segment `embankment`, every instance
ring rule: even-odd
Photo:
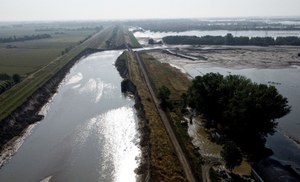
[[[89,48],[84,50],[72,59],[63,67],[55,74],[42,86],[35,91],[31,96],[27,98],[25,102],[15,110],[7,117],[0,122],[0,153],[7,147],[7,143],[18,136],[22,135],[23,131],[30,125],[34,123],[43,119],[44,117],[43,115],[39,115],[39,112],[42,108],[56,92],[59,85],[69,71],[76,62],[81,58],[88,55],[96,52],[103,51],[98,49],[91,49]]]
[[[136,99],[136,106],[140,120],[141,146],[143,158],[141,166],[136,170],[137,174],[142,173],[141,177],[138,181],[163,181],[167,182],[169,181],[186,182],[187,180],[182,166],[176,154],[175,154],[173,146],[156,107],[155,103],[151,95],[146,83],[138,61],[133,51],[125,51],[118,59],[116,66],[124,80],[122,84],[122,90],[125,92],[130,92],[134,94]]]
[[[115,65],[116,67],[119,72],[120,76],[124,79],[121,83],[121,91],[124,93],[129,93],[134,95],[135,101],[135,109],[136,109],[139,120],[138,121],[138,128],[140,135],[140,144],[141,154],[142,152],[141,160],[139,166],[135,171],[138,176],[138,181],[143,181],[147,182],[150,181],[150,157],[149,159],[150,154],[149,133],[150,132],[149,128],[148,123],[145,116],[145,111],[141,101],[141,97],[140,97],[136,87],[133,82],[129,79],[129,72],[128,67],[127,60],[122,58],[122,56],[121,56],[116,60]]]

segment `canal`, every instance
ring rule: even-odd
[[[15,155],[0,169],[0,181],[25,181],[23,182],[42,181],[136,181],[136,176],[134,170],[138,167],[140,154],[139,143],[139,137],[136,112],[133,106],[135,101],[123,95],[121,92],[120,84],[122,80],[114,65],[115,60],[123,51],[106,51],[93,54],[81,59],[70,71],[49,103],[41,111],[46,117],[32,129],[31,134],[26,139]]]

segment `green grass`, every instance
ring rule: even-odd
[[[140,48],[142,47],[138,42],[137,40],[132,33],[132,32],[129,31],[127,26],[123,26],[123,33],[125,41],[133,48]]]
[[[68,31],[63,34],[51,34],[52,38],[46,39],[34,40],[21,42],[1,43],[0,46],[0,73],[6,73],[10,75],[14,74],[18,74],[24,77],[46,65],[61,54],[66,48],[77,45],[81,40],[94,33],[94,32],[90,30],[84,31]],[[18,48],[7,49],[6,46],[8,45],[13,45]],[[14,34],[14,32],[11,33]]]
[[[153,87],[157,94],[158,87],[159,89],[162,85],[168,87],[171,93],[170,98],[171,101],[176,101],[181,100],[181,95],[186,92],[191,83],[187,76],[178,69],[173,67],[168,64],[159,62],[147,53],[142,53],[141,57],[144,63]],[[166,112],[172,125],[177,137],[179,142],[183,149],[193,169],[195,176],[200,181],[202,177],[201,169],[202,161],[202,157],[195,154],[193,145],[189,136],[187,132],[187,128],[181,124],[182,116],[181,110],[180,106],[173,104],[173,109]]]
[[[150,93],[144,80],[137,61],[134,55],[130,52],[124,52],[120,58],[125,60],[126,58],[129,72],[129,79],[134,83],[136,87],[141,100],[142,105],[145,112],[145,118],[147,121],[150,132],[149,135],[150,149],[150,166],[151,170],[150,173],[150,177],[152,181],[186,181],[182,167],[175,153],[171,142],[155,106]]]
[[[142,52],[141,57],[144,62],[152,83],[157,94],[158,89],[162,86],[165,86],[169,88],[171,92],[171,97],[170,95],[171,100],[177,100],[181,99],[181,94],[186,92],[191,82],[187,77],[186,75],[182,73],[177,69],[173,67],[166,63],[162,63],[156,60],[151,56],[149,54],[143,53]]]
[[[4,119],[6,117],[21,104],[26,101],[26,99],[30,96],[48,80],[62,67],[71,59],[81,52],[83,47],[81,46],[80,46],[71,51],[70,52],[70,53],[52,62],[47,66],[39,70],[32,74],[19,84],[12,88],[6,92],[0,95],[0,101],[1,105],[0,114],[0,120]]]
[[[5,48],[8,44],[0,44],[0,73],[6,73],[11,75],[16,73],[22,76],[24,80],[7,91],[0,95],[0,121],[7,117],[8,115],[23,103],[39,88],[43,85],[57,72],[67,63],[81,52],[87,48],[100,49],[107,49],[106,41],[110,39],[114,39],[114,42],[110,48],[115,48],[126,43],[132,43],[124,36],[124,31],[129,31],[123,26],[111,26],[106,27],[89,39],[81,44],[77,43],[82,40],[93,33],[93,32],[89,30],[80,32],[81,31],[66,31],[65,34],[54,34],[52,38],[46,39],[9,43],[9,44],[17,46],[17,48],[9,49]],[[75,47],[67,53],[63,55],[60,53],[66,48],[71,46]],[[24,33],[25,35],[34,30],[26,30]],[[21,36],[21,31],[17,30],[11,34],[20,33]],[[116,29],[116,35],[112,34],[114,29]]]
[[[0,121],[9,115],[13,111],[23,103],[25,102],[28,97],[32,95],[35,91],[43,85],[57,72],[72,59],[78,55],[81,52],[87,48],[102,48],[103,42],[111,35],[110,32],[111,27],[108,27],[96,34],[92,37],[86,41],[79,45],[77,45],[67,53],[63,55],[59,56],[53,56],[52,61],[48,57],[49,60],[44,62],[44,64],[36,64],[35,60],[36,61],[43,59],[45,59],[40,53],[34,52],[36,55],[40,54],[38,57],[33,57],[31,61],[27,60],[27,63],[23,65],[30,67],[28,69],[21,66],[23,63],[22,61],[15,60],[14,65],[12,63],[10,70],[15,71],[18,67],[22,67],[22,69],[25,69],[24,73],[29,70],[33,72],[26,77],[23,81],[2,94],[0,96]],[[40,69],[36,68],[36,72],[33,68],[38,65]],[[29,57],[32,54],[27,53]]]
[[[137,39],[135,37],[132,32],[128,31],[126,32],[128,32],[128,36],[130,37],[132,47],[133,47],[137,48],[142,47],[139,43]]]

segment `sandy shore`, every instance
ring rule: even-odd
[[[35,124],[29,125],[20,135],[15,137],[6,144],[4,148],[0,153],[0,168],[7,163],[18,150],[22,145],[27,137],[31,134],[31,132],[33,129],[37,124],[36,122]]]

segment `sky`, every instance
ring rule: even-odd
[[[300,16],[300,0],[0,0],[0,21],[18,21],[49,20],[89,20],[134,19],[180,18],[199,18],[222,17],[250,17],[273,16]]]

